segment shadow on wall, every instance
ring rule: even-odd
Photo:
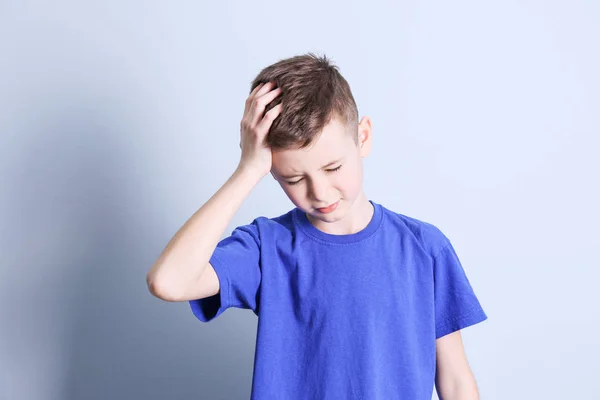
[[[111,107],[85,101],[54,106],[44,113],[30,115],[26,126],[19,136],[19,149],[10,155],[5,204],[11,212],[7,225],[12,229],[4,242],[9,250],[6,259],[16,269],[12,283],[1,292],[3,321],[13,321],[2,328],[3,342],[11,345],[1,351],[12,376],[6,398],[79,400],[249,398],[253,348],[245,347],[231,350],[221,331],[231,324],[231,311],[207,325],[195,320],[187,303],[167,303],[153,297],[146,288],[145,275],[179,225],[165,229],[164,206],[156,196],[159,186],[170,182],[155,182],[151,171],[161,150],[143,142],[143,134],[134,135],[135,127]],[[240,361],[240,349],[246,358]]]

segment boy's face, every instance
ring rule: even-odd
[[[369,117],[363,117],[358,126],[358,132],[352,133],[358,137],[358,145],[348,132],[346,127],[335,118],[324,128],[320,136],[307,148],[280,150],[273,151],[273,159],[271,172],[291,201],[300,209],[308,214],[309,219],[317,222],[321,221],[329,223],[339,221],[357,209],[365,209],[363,205],[352,208],[356,201],[367,201],[362,192],[362,182],[363,176],[362,159],[369,154],[371,146],[371,123]]]

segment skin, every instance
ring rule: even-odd
[[[308,218],[314,226],[324,232],[337,235],[354,233],[363,229],[371,220],[374,210],[364,193],[362,188],[363,168],[362,160],[370,153],[372,137],[371,118],[364,116],[358,125],[358,132],[349,133],[344,124],[334,117],[309,148],[301,149],[293,149],[274,151],[271,173],[288,197],[297,207],[305,212]],[[338,206],[332,213],[321,213],[318,208],[326,207],[339,201]],[[353,135],[357,135],[358,143],[353,139]]]
[[[271,173],[294,204],[305,212],[313,225],[324,232],[338,235],[358,232],[368,224],[374,212],[362,189],[363,173],[362,159],[371,152],[372,126],[370,118],[365,116],[359,122],[357,132],[346,132],[344,126],[334,117],[309,148],[273,151],[265,145],[265,138],[272,123],[282,110],[282,103],[265,113],[266,106],[282,92],[271,82],[257,86],[247,98],[240,126],[240,147],[242,152],[239,164],[234,173],[209,200],[193,214],[171,239],[148,273],[146,278],[150,293],[165,301],[186,301],[212,296],[219,292],[219,280],[209,260],[231,219],[252,190],[264,176]],[[460,330],[436,340],[437,370],[435,380],[437,392],[441,400],[478,400],[477,388],[466,358]],[[327,206],[339,200],[337,210],[327,214],[320,213],[318,208]],[[358,144],[353,141],[352,134],[358,135]]]
[[[355,233],[363,229],[371,220],[374,210],[364,193],[362,186],[363,176],[363,159],[370,153],[372,145],[372,124],[370,118],[366,116],[361,119],[356,133],[348,133],[343,123],[334,118],[323,130],[321,134],[310,147],[303,149],[291,149],[272,152],[272,163],[271,174],[275,178],[294,205],[305,212],[313,225],[324,232],[338,235]],[[436,340],[436,374],[435,381],[438,397],[442,400],[460,399],[462,400],[479,399],[476,383],[467,360],[460,331],[456,331]],[[333,212],[322,214],[317,208],[329,206],[339,200],[339,204]],[[357,134],[358,144],[353,139],[352,134]]]
[[[475,378],[470,368],[465,351],[460,329],[436,340],[436,365],[435,385],[438,396],[440,400],[479,400],[479,396],[478,389]]]
[[[323,130],[321,134],[310,147],[303,149],[291,149],[272,152],[272,163],[271,174],[277,181],[293,204],[305,212],[313,225],[322,231],[331,234],[351,234],[362,230],[372,218],[373,208],[365,195],[362,187],[363,175],[363,159],[370,153],[372,145],[372,124],[370,118],[366,116],[361,119],[356,134],[359,140],[357,144],[341,122],[334,118]],[[442,400],[460,399],[464,400],[479,399],[476,383],[468,363],[460,331],[456,331],[436,340],[436,374],[435,381],[438,397]],[[329,206],[339,200],[338,207],[331,213],[321,213],[318,208]]]

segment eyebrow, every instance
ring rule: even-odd
[[[321,167],[321,169],[323,169],[338,163],[343,159],[339,159],[334,161],[333,161]],[[282,178],[287,179],[289,179],[303,175],[301,174],[295,174],[293,175],[287,175],[289,176],[284,175],[280,175]]]

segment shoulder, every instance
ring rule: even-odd
[[[450,243],[448,238],[437,225],[431,222],[388,209],[387,207],[381,206],[387,223],[396,228],[401,230],[410,235],[416,240],[427,253],[433,257],[436,255]]]
[[[289,235],[294,231],[293,210],[291,210],[283,214],[274,217],[260,216],[254,218],[250,223],[236,227],[236,230],[241,230],[251,234],[258,242],[275,238],[280,238]]]

